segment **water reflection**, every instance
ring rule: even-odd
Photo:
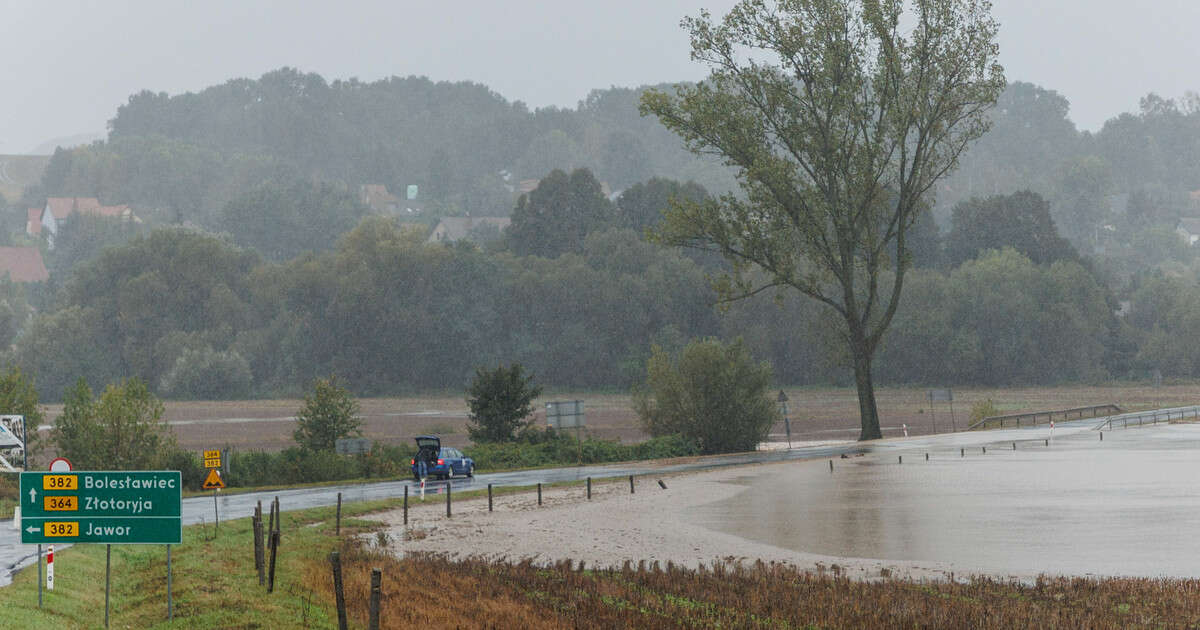
[[[823,463],[764,467],[736,481],[747,488],[737,496],[698,509],[698,521],[715,529],[784,548],[837,556],[950,562],[967,569],[993,572],[1200,576],[1200,426],[1175,426],[1166,428],[1107,433],[1103,443],[1086,434],[1047,448],[1023,443],[1016,452],[990,447],[987,454],[936,453],[928,463],[921,453],[906,453],[904,465],[896,464],[895,453],[838,461],[833,475]]]

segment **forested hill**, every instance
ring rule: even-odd
[[[481,84],[436,82],[423,77],[391,78],[368,83],[353,79],[328,82],[320,76],[285,67],[254,79],[236,79],[196,92],[173,96],[145,91],[132,96],[111,121],[109,141],[56,154],[41,187],[31,195],[87,195],[160,210],[166,222],[188,221],[214,229],[224,229],[220,211],[232,198],[263,181],[306,179],[339,184],[354,193],[360,184],[384,184],[394,193],[416,183],[422,203],[438,214],[508,215],[513,205],[512,188],[523,179],[539,179],[555,168],[587,167],[614,192],[655,176],[698,181],[713,191],[733,188],[732,175],[717,163],[689,154],[678,139],[652,118],[642,118],[637,111],[642,89],[615,88],[595,91],[575,109],[528,109],[522,102],[511,102]]]

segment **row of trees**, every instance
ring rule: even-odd
[[[400,393],[417,389],[463,387],[477,365],[519,361],[557,387],[627,387],[641,380],[652,344],[677,352],[693,337],[743,338],[752,355],[771,360],[782,383],[846,383],[846,352],[837,345],[839,330],[820,304],[772,291],[717,310],[706,264],[645,241],[629,230],[611,229],[587,235],[579,252],[548,258],[485,251],[468,244],[429,244],[423,234],[375,217],[348,234],[334,251],[277,264],[211,235],[177,229],[158,230],[106,251],[57,290],[48,308],[26,324],[9,355],[55,400],[82,376],[95,383],[138,377],[160,395],[182,398],[220,398],[298,393],[303,384],[332,372],[343,376],[359,394]],[[1191,375],[1161,364],[1139,348],[1151,340],[1141,319],[1115,318],[1116,302],[1090,269],[1070,258],[1038,265],[1022,252],[989,250],[957,267],[913,269],[896,315],[898,325],[883,342],[877,368],[885,382],[972,382],[1006,384],[1118,377],[1158,367],[1168,374]],[[1187,321],[1165,315],[1170,308],[1156,307],[1155,325],[1168,336]],[[1171,281],[1181,299],[1200,292],[1193,279]],[[1046,348],[1062,349],[1034,362],[1021,357]],[[1147,288],[1134,295],[1135,313],[1143,309]]]
[[[238,79],[194,93],[171,96],[146,92],[135,94],[115,114],[108,140],[55,154],[40,186],[26,192],[26,201],[34,205],[47,195],[82,195],[134,204],[140,215],[175,224],[185,221],[234,234],[276,214],[274,197],[296,197],[296,188],[307,184],[351,191],[354,200],[360,184],[386,184],[393,192],[418,183],[421,205],[436,215],[468,212],[474,216],[507,215],[513,206],[513,187],[519,180],[541,178],[554,169],[590,168],[616,191],[656,176],[698,180],[725,190],[734,184],[731,175],[715,161],[689,155],[659,123],[638,116],[637,103],[643,89],[596,90],[575,109],[548,108],[531,111],[521,102],[510,102],[480,84],[435,82],[422,77],[390,78],[364,84],[356,80],[327,82],[319,76],[284,67],[255,79]],[[355,222],[359,207],[340,202],[329,207],[339,213],[324,220]],[[248,201],[265,204],[268,215],[260,217]],[[281,246],[271,241],[264,252],[270,254]],[[300,228],[321,232],[308,221]]]

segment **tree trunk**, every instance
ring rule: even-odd
[[[855,378],[860,409],[861,426],[860,441],[878,439],[882,438],[871,372],[871,355],[866,349],[866,343],[856,340],[852,345]]]

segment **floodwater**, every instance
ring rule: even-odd
[[[1083,430],[1055,437],[1047,448],[1040,435],[1021,434],[1015,452],[1009,442],[970,446],[932,442],[879,451],[863,457],[836,460],[832,475],[826,462],[773,466],[757,470],[736,481],[747,489],[732,498],[701,507],[696,516],[707,527],[778,547],[833,556],[948,563],[966,573],[1028,574],[1047,573],[1143,576],[1200,577],[1200,424],[1105,430],[1102,442],[1097,431]]]

